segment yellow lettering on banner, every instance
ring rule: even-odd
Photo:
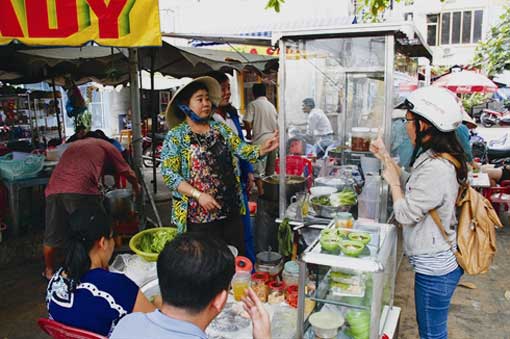
[[[44,46],[79,46],[90,41],[94,41],[100,45],[124,47],[161,46],[161,39],[158,0],[0,0],[0,45],[17,40],[27,45]]]

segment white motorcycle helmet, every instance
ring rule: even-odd
[[[407,109],[411,112],[422,117],[434,125],[440,132],[448,132],[456,130],[457,128],[462,122],[463,115],[460,105],[455,96],[450,90],[438,87],[430,86],[417,89],[408,96],[404,103]]]

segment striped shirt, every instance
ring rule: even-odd
[[[438,276],[445,275],[455,270],[458,266],[458,264],[455,256],[451,249],[432,254],[419,255],[409,256],[409,261],[413,268],[416,273],[432,276]]]

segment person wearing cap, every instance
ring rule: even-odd
[[[244,143],[239,136],[224,124],[212,120],[213,105],[217,106],[221,99],[221,87],[215,79],[206,76],[195,79],[178,90],[168,105],[166,115],[170,129],[164,141],[161,157],[162,161],[161,172],[165,182],[172,192],[172,223],[176,225],[179,231],[201,232],[216,236],[237,247],[241,256],[245,253],[243,224],[240,217],[248,212],[242,196],[238,158],[247,160],[253,163],[259,158],[278,147],[278,130],[262,145],[254,146]]]
[[[243,142],[245,141],[242,128],[240,123],[238,111],[230,102],[231,94],[230,81],[225,73],[215,71],[207,74],[217,80],[221,87],[221,100],[213,115],[214,120],[225,124],[235,132]],[[249,193],[255,182],[254,171],[252,164],[248,161],[243,159],[239,159],[239,163],[241,175],[241,182],[244,202],[245,206],[248,206],[248,201]],[[252,231],[251,218],[249,213],[245,213],[242,218],[244,229],[245,251],[248,258],[254,262],[255,262],[255,252]]]
[[[467,179],[467,165],[463,149],[455,135],[455,131],[462,122],[462,113],[459,105],[448,90],[435,87],[426,87],[413,91],[405,101],[406,113],[406,129],[414,149],[411,161],[411,171],[409,175],[402,171],[389,155],[381,138],[371,143],[370,148],[374,155],[384,163],[383,177],[390,187],[395,218],[402,225],[404,250],[415,272],[415,295],[416,313],[420,338],[447,338],[448,332],[447,328],[448,310],[455,289],[463,273],[462,268],[458,265],[454,252],[456,248],[456,210],[455,205],[459,188]],[[429,212],[435,209],[445,227],[449,242],[444,239],[438,226],[432,218]],[[458,169],[449,161],[438,155],[446,153],[457,161]]]
[[[313,137],[315,143],[314,148],[314,152],[319,158],[323,155],[327,147],[333,143],[333,131],[329,120],[323,110],[316,108],[314,99],[310,98],[303,99],[302,111],[306,114],[308,114],[307,123],[307,134]]]

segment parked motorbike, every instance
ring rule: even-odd
[[[143,141],[142,145],[143,151],[142,161],[144,166],[150,168],[154,167],[153,158],[153,149],[152,144],[153,140],[151,136],[148,135],[143,137]],[[155,158],[156,166],[157,167],[159,166],[161,157],[161,152],[162,150],[164,137],[160,135],[156,134],[156,146],[154,158]]]
[[[507,108],[502,111],[498,111],[486,109],[483,110],[480,116],[480,122],[484,127],[489,128],[496,125],[505,126],[510,126],[510,112]]]

